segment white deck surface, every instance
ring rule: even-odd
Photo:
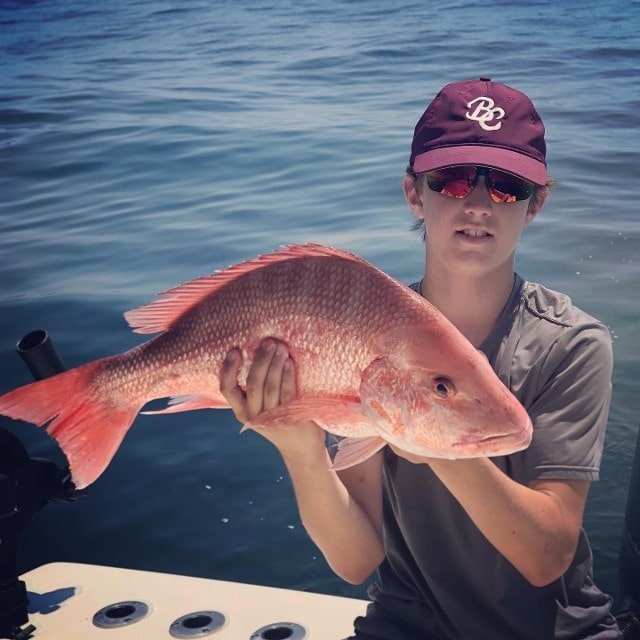
[[[284,626],[277,627],[263,636],[255,635],[257,630],[284,622],[295,623],[304,626],[305,640],[340,640],[352,633],[354,617],[364,614],[367,602],[361,600],[223,581],[72,563],[52,563],[30,571],[21,577],[26,583],[31,602],[29,620],[37,629],[33,637],[38,640],[173,640],[169,630],[175,620],[193,612],[218,610],[228,618],[225,626],[210,634],[199,633],[198,637],[216,640],[249,640],[263,637],[275,640],[295,637]],[[141,601],[150,607],[147,616],[131,624],[115,628],[99,628],[92,623],[94,614],[108,605],[123,601]]]

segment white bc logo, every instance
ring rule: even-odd
[[[494,100],[488,97],[482,96],[470,101],[467,105],[468,110],[465,114],[466,118],[477,121],[481,128],[488,131],[497,130],[501,128],[502,123],[498,122],[506,115],[504,109],[495,106]],[[499,120],[494,124],[488,124],[495,120]],[[475,104],[475,108],[472,112],[471,109]]]

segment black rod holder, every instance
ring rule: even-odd
[[[57,374],[67,370],[55,347],[47,331],[41,329],[37,329],[27,334],[20,339],[16,345],[16,351],[25,363],[36,380],[40,380]]]

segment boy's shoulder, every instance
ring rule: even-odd
[[[546,321],[551,325],[568,328],[604,327],[603,323],[574,304],[570,296],[564,293],[556,291],[538,283],[524,280],[522,285],[521,294],[524,310],[533,317]]]

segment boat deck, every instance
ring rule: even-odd
[[[364,614],[367,603],[363,600],[223,581],[109,567],[70,563],[52,563],[37,568],[23,575],[29,594],[29,623],[35,625],[34,640],[159,640],[177,638],[211,638],[217,640],[338,640],[352,633],[354,617]]]

